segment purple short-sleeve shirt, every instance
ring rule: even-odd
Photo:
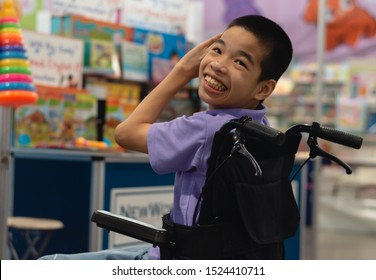
[[[173,208],[171,212],[171,218],[173,222],[185,225],[192,225],[192,221],[195,207],[202,188],[204,184],[207,167],[207,162],[210,154],[213,138],[216,131],[220,129],[223,124],[232,119],[241,117],[246,115],[250,117],[255,121],[268,125],[268,122],[265,116],[267,109],[263,106],[260,110],[236,109],[209,110],[204,112],[200,112],[188,117],[184,116],[180,117],[168,122],[155,123],[150,127],[148,137],[148,149],[150,164],[154,171],[159,174],[175,173],[175,183]],[[149,253],[149,258],[153,259],[158,258],[159,252],[153,249]]]

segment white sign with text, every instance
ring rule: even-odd
[[[128,0],[124,2],[122,14],[122,21],[121,23],[127,26],[161,32],[171,34],[185,34],[186,28],[186,21],[188,5],[188,0],[182,0]]]
[[[82,85],[83,63],[83,54],[84,50],[83,41],[75,39],[23,30],[24,43],[27,53],[34,82],[37,84],[48,86],[63,87],[69,87],[71,79],[75,81],[79,89]]]
[[[142,222],[147,223],[159,228],[162,228],[162,216],[165,214],[170,212],[173,204],[173,185],[169,186],[132,187],[122,188],[115,188],[111,190],[110,212],[123,216],[138,220]],[[109,248],[114,248],[127,245],[134,245],[141,242],[139,240],[119,234],[111,232],[109,236]]]

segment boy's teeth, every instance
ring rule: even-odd
[[[208,84],[215,89],[221,91],[225,91],[226,89],[226,87],[221,83],[213,78],[209,76],[205,76],[205,79]]]

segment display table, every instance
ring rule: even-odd
[[[159,186],[172,185],[174,180],[174,174],[160,175],[154,173],[149,164],[147,155],[130,152],[125,153],[76,150],[13,148],[11,152],[13,158],[11,172],[11,177],[13,181],[13,203],[11,216],[43,217],[61,220],[64,224],[64,228],[58,231],[45,250],[45,254],[60,252],[61,253],[73,253],[99,250],[105,246],[102,235],[103,231],[90,221],[91,214],[98,209],[110,210],[110,204],[111,188],[133,188],[141,186]]]

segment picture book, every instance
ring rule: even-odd
[[[130,84],[108,83],[107,86],[106,101],[106,105],[105,122],[103,130],[103,139],[110,147],[115,148],[118,146],[114,139],[114,135],[115,127],[121,122],[126,119],[129,115],[136,107],[140,101],[141,87],[137,84]]]
[[[96,39],[100,40],[111,41],[114,43],[117,53],[123,40],[133,42],[133,28],[126,26],[93,19],[77,15],[73,15],[58,16],[52,16],[51,31],[53,34],[80,39],[84,42],[84,65],[88,67],[90,59],[90,40]]]
[[[89,71],[94,73],[108,75],[114,77],[120,77],[120,66],[118,54],[117,54],[114,43],[112,41],[95,39],[90,39],[90,61],[88,67]]]
[[[51,87],[37,85],[38,101],[34,104],[30,104],[18,107],[15,111],[15,145],[19,147],[40,147],[69,148],[73,147],[74,140],[79,137],[96,140],[97,102],[96,98],[87,94],[85,90]]]
[[[122,74],[123,78],[127,80],[138,81],[143,82],[148,81],[148,53],[146,45],[123,41],[122,43],[121,54]]]
[[[140,101],[141,95],[141,88],[140,84],[134,83],[122,83],[108,82],[92,79],[87,80],[87,87],[90,95],[95,94],[98,98],[105,100],[105,110],[104,117],[100,119],[104,123],[103,128],[103,140],[110,149],[120,149],[115,141],[114,136],[115,127],[128,117],[131,112],[136,108]]]
[[[47,144],[49,140],[48,108],[48,102],[46,96],[42,94],[39,97],[36,103],[25,105],[20,106],[15,109],[14,116],[14,143],[16,147],[33,147],[42,146]]]
[[[148,64],[149,77],[151,81],[153,76],[159,79],[170,69],[174,66],[179,59],[186,53],[186,40],[184,36],[180,35],[169,34],[157,32],[141,29],[134,29],[134,42],[145,45],[149,55]],[[162,74],[158,73],[161,70],[166,71]],[[157,60],[154,62],[155,58]]]
[[[75,138],[83,137],[87,140],[97,140],[97,100],[94,96],[87,94],[78,94],[75,101],[74,124],[74,134]]]

